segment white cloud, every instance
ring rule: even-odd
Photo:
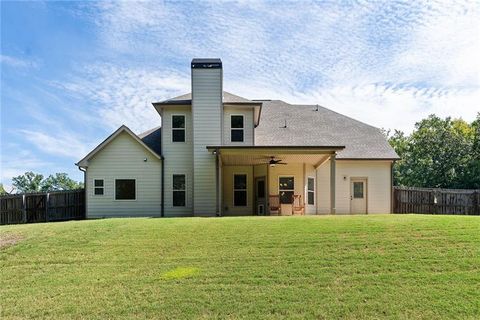
[[[122,65],[114,63],[92,65],[62,86],[68,90],[93,101],[101,122],[112,130],[125,123],[137,132],[159,124],[159,119],[149,102],[168,98],[189,91],[188,63],[192,57],[221,57],[224,63],[224,87],[229,91],[251,98],[283,99],[293,103],[317,103],[376,126],[411,131],[416,121],[433,112],[441,116],[454,116],[472,120],[479,108],[477,103],[480,91],[479,34],[480,8],[474,3],[466,1],[448,2],[443,1],[421,2],[301,3],[282,2],[278,3],[242,1],[238,3],[202,2],[193,8],[183,3],[153,2],[98,2],[89,12],[99,28],[98,36],[112,54],[131,57],[132,61]]]
[[[34,68],[38,67],[38,62],[33,60],[28,60],[2,54],[1,56],[0,54],[0,60],[1,64],[12,67],[19,68]]]

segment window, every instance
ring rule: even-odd
[[[116,179],[115,182],[115,200],[136,200],[136,180],[134,179]]]
[[[231,141],[234,142],[243,142],[244,140],[244,116],[242,115],[232,115],[231,118]]]
[[[172,115],[172,142],[185,142],[185,116],[183,115]]]
[[[315,203],[315,179],[310,177],[308,179],[307,191],[308,201],[308,205],[314,205]]]
[[[102,179],[94,179],[94,195],[104,195],[104,180]]]
[[[173,177],[173,206],[183,207],[186,206],[186,176],[183,174],[174,174]]]
[[[243,206],[247,206],[247,175],[245,174],[234,174],[234,206],[237,207]]]
[[[353,182],[354,199],[355,198],[364,198],[364,190],[363,192],[364,183],[362,182]]]
[[[292,204],[293,202],[294,188],[294,177],[279,177],[279,187],[280,203],[283,204]]]

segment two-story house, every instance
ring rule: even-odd
[[[193,59],[191,63],[191,93],[153,104],[162,121],[162,126],[137,135],[123,125],[77,164],[85,174],[87,217],[156,216],[202,216],[314,214],[391,213],[392,164],[398,157],[379,129],[317,105],[294,105],[278,100],[249,100],[224,91],[221,59]]]

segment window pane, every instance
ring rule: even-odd
[[[310,191],[314,191],[314,179],[312,178],[308,178],[308,190]]]
[[[294,177],[280,177],[279,180],[279,189],[282,190],[293,190],[294,188]]]
[[[234,206],[246,206],[247,204],[247,191],[234,191]]]
[[[173,190],[185,190],[186,181],[185,176],[186,175],[173,175]]]
[[[247,176],[244,174],[235,174],[234,177],[234,189],[244,189],[244,191],[247,187]]]
[[[178,115],[176,116],[172,116],[172,128],[185,128],[185,116]]]
[[[244,140],[244,130],[242,129],[235,129],[231,130],[231,141],[234,142],[243,142]]]
[[[175,142],[185,142],[185,130],[183,129],[175,129],[173,130],[172,131],[172,141]]]
[[[173,191],[173,206],[185,206],[186,204],[186,199],[185,201],[186,195],[185,191]]]
[[[314,205],[314,192],[308,192],[308,204],[310,205]]]
[[[104,180],[100,179],[95,179],[94,182],[94,186],[97,187],[103,187],[104,185]]]
[[[363,198],[363,182],[353,182],[354,194],[354,198]]]
[[[280,194],[280,203],[283,204],[292,204],[293,202],[293,198],[294,192],[292,191],[281,191]]]
[[[243,123],[244,117],[240,115],[235,115],[231,116],[231,128],[244,128],[244,124]]]
[[[104,194],[104,190],[103,187],[95,187],[94,190],[94,194],[97,195],[102,195]]]
[[[135,188],[135,180],[131,179],[116,179],[115,188],[116,186],[115,195],[115,199],[120,200],[135,200],[136,195]]]
[[[257,183],[257,197],[260,198],[264,198],[265,196],[265,181],[263,180],[259,180]]]

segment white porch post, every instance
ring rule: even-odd
[[[336,198],[335,194],[336,188],[336,154],[332,154],[330,158],[330,211],[331,215],[336,213]]]
[[[221,192],[222,192],[221,185],[221,164],[220,151],[217,147],[215,151],[216,161],[216,213],[217,217],[222,215],[222,211],[221,209],[222,205],[222,201]]]

